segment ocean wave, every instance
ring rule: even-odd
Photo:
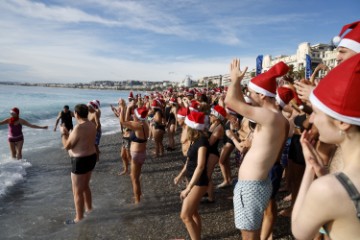
[[[27,162],[26,159],[19,160],[15,160],[3,155],[0,160],[0,197],[4,196],[9,188],[13,186],[19,182],[23,181],[26,175],[26,168],[30,167],[31,163]]]

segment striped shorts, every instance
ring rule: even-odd
[[[266,208],[270,198],[272,191],[272,187],[270,178],[264,180],[239,180],[236,185],[234,189],[234,199],[233,197],[234,210],[235,224],[237,229],[251,231],[258,230],[261,228],[264,211]]]

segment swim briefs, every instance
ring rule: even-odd
[[[84,174],[89,172],[93,170],[96,164],[97,157],[95,152],[93,155],[82,157],[71,157],[72,173],[77,174]]]

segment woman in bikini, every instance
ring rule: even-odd
[[[302,134],[301,140],[306,166],[299,192],[292,213],[292,232],[296,239],[312,239],[321,228],[332,239],[359,239],[360,233],[360,177],[359,173],[360,169],[360,108],[358,103],[360,99],[358,91],[360,87],[360,55],[358,54],[336,67],[324,78],[310,95],[310,99],[314,112],[310,119],[319,131],[319,140],[329,144],[336,144],[341,149],[343,158],[343,167],[340,172],[333,174],[326,174],[327,169],[322,160],[313,147],[309,132],[305,130]]]
[[[125,108],[127,112],[135,106],[133,100],[127,108],[124,100],[122,99],[120,102],[120,116],[119,118],[121,126],[131,129],[130,137],[131,143],[130,149],[131,159],[131,177],[133,189],[135,205],[140,202],[141,192],[140,178],[142,166],[146,159],[146,146],[147,140],[149,133],[149,127],[146,120],[147,116],[147,111],[146,107],[136,108],[134,110],[134,114],[133,121],[125,121]]]
[[[129,174],[129,165],[131,161],[130,148],[131,143],[130,138],[131,129],[124,127],[120,124],[121,131],[122,135],[122,145],[120,149],[120,157],[122,161],[123,165],[123,171],[119,172],[119,175]],[[120,114],[120,103],[121,99],[119,99],[118,106],[117,108],[116,108],[111,105],[111,108],[116,117],[119,118]],[[125,119],[129,119],[129,117],[125,115]]]
[[[24,125],[31,128],[40,129],[46,129],[49,127],[47,126],[40,126],[32,124],[23,119],[19,117],[20,113],[19,109],[15,107],[10,111],[11,117],[6,119],[2,121],[0,121],[0,125],[7,124],[8,124],[8,140],[12,158],[17,159],[22,159],[22,149],[24,142],[24,138],[22,130],[22,126]]]

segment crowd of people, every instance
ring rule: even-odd
[[[183,167],[173,181],[177,185],[183,177],[186,181],[186,187],[180,194],[182,205],[180,216],[189,234],[191,239],[201,239],[201,219],[198,206],[201,202],[212,203],[217,200],[213,189],[234,186],[233,198],[235,227],[241,231],[242,239],[272,239],[272,231],[278,214],[276,197],[281,185],[290,193],[291,206],[280,214],[291,217],[292,232],[296,239],[358,239],[360,235],[360,179],[360,148],[357,147],[360,141],[360,110],[358,90],[360,86],[360,21],[344,26],[339,35],[343,36],[338,46],[338,64],[333,70],[322,64],[317,67],[310,79],[294,79],[289,72],[289,66],[280,61],[267,71],[254,77],[247,85],[242,82],[248,67],[242,69],[239,58],[230,62],[230,84],[226,87],[218,87],[214,89],[190,88],[169,89],[143,96],[130,94],[127,101],[119,98],[118,107],[110,106],[121,126],[122,142],[120,154],[123,170],[119,175],[130,175],[135,205],[141,201],[141,169],[150,153],[156,158],[176,149],[175,136],[180,127],[180,140],[184,163]],[[76,105],[74,114],[78,124],[73,128],[65,124],[73,116],[66,105],[59,114],[54,131],[60,118],[63,122],[61,129],[62,141],[72,160],[72,171],[71,176],[77,217],[67,223],[76,223],[84,217],[84,212],[92,209],[89,183],[92,171],[99,160],[99,143],[101,135],[100,113],[100,102],[95,100],[85,105]],[[0,124],[9,124],[9,142],[13,157],[21,157],[21,149],[15,154],[15,147],[22,144],[18,125],[40,128],[19,118],[19,109],[12,109],[12,118],[4,120]],[[216,186],[213,181],[214,169],[219,166],[224,180]],[[316,79],[319,70],[328,72],[323,79]],[[147,144],[150,140],[154,142],[153,152],[149,153]],[[232,176],[232,167],[238,168],[238,176]],[[230,163],[233,158],[236,164]],[[164,138],[167,143],[164,147]]]

